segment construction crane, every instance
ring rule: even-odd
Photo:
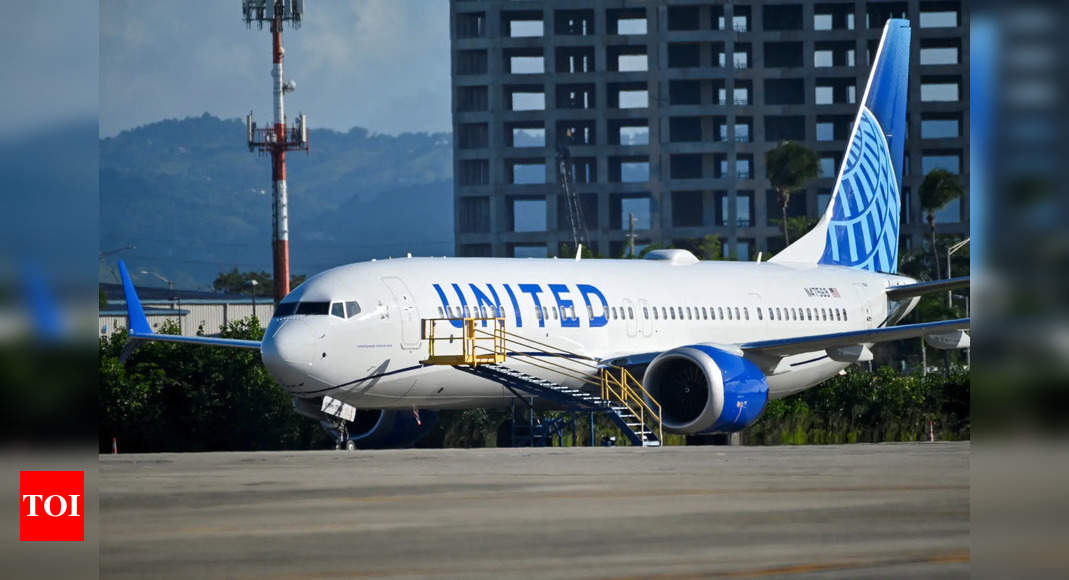
[[[578,195],[575,191],[573,181],[573,166],[571,159],[569,146],[572,142],[574,134],[574,129],[569,127],[557,144],[558,179],[568,210],[568,215],[573,245],[573,249],[578,251],[582,244],[588,243],[589,236],[586,227],[586,223],[582,210],[582,205]]]

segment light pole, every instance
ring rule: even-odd
[[[970,242],[971,237],[968,237],[963,240],[951,246],[947,250],[947,279],[951,279],[951,256]],[[952,290],[948,290],[948,308],[952,308]]]
[[[140,273],[144,275],[151,275],[166,283],[171,295],[171,299],[177,301],[177,309],[178,311],[177,316],[180,334],[183,333],[182,325],[180,297],[174,292],[174,285],[173,281],[155,272],[144,269],[140,269]]]
[[[256,305],[256,291],[259,283],[256,279],[251,279],[245,284],[251,286],[252,314],[253,318],[257,320]]]

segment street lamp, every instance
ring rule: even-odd
[[[951,279],[951,256],[970,242],[971,237],[968,237],[963,240],[951,246],[947,250],[947,278]],[[948,290],[948,308],[952,308],[952,290]]]
[[[253,318],[258,320],[256,312],[256,290],[259,283],[256,279],[251,279],[245,284],[252,287],[251,293],[252,303],[252,314]]]
[[[184,333],[182,327],[181,304],[180,297],[174,293],[174,285],[173,281],[155,272],[144,269],[140,269],[140,274],[147,275],[151,275],[166,283],[169,291],[171,292],[171,299],[176,300],[178,312],[177,316],[180,334]]]

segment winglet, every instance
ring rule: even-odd
[[[130,277],[123,261],[121,259],[118,263],[123,287],[129,321],[130,330],[132,334],[153,334],[152,329],[148,322],[142,306]]]

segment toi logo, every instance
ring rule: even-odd
[[[84,471],[20,471],[20,541],[84,541]]]

